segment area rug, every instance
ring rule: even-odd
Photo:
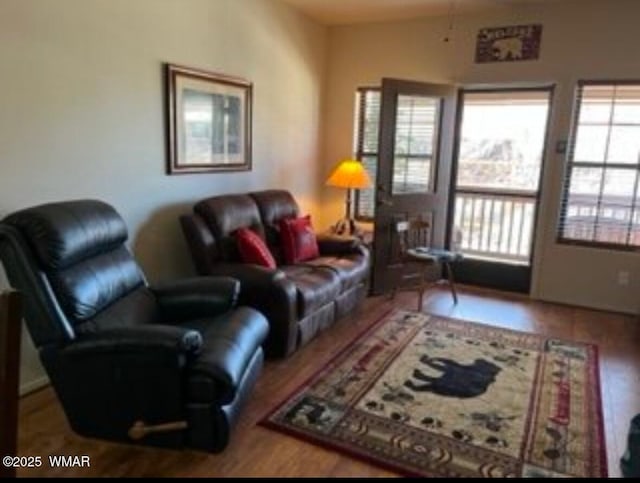
[[[600,391],[597,346],[562,340],[437,316],[403,311],[393,311],[358,338],[263,420],[262,425],[362,458],[407,476],[462,477],[606,477],[607,473]]]

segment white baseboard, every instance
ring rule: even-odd
[[[41,388],[50,383],[48,377],[44,375],[40,377],[30,381],[28,381],[20,385],[19,391],[20,397],[25,395]]]

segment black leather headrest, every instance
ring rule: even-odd
[[[261,226],[260,216],[256,205],[253,199],[247,195],[241,194],[232,194],[207,198],[197,203],[194,207],[194,212],[201,216],[205,221],[211,230],[215,237],[220,237],[230,235],[239,228],[257,228]]]
[[[250,195],[255,201],[258,207],[262,220],[265,225],[278,225],[280,219],[297,217],[299,213],[299,208],[294,198],[288,191],[282,190],[267,190],[263,191],[250,193]]]
[[[44,204],[16,212],[7,217],[4,222],[19,229],[35,253],[40,263],[48,269],[64,269],[82,260],[112,249],[124,243],[128,236],[125,222],[113,207],[101,201],[93,200],[77,200],[65,202]]]

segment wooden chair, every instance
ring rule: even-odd
[[[21,334],[21,299],[17,291],[0,294],[0,456],[15,456],[17,452],[18,392]],[[15,468],[0,465],[0,477],[4,478],[16,476]]]
[[[413,289],[419,291],[418,310],[422,309],[424,294],[427,289],[443,281],[448,284],[453,298],[454,304],[458,303],[452,264],[462,259],[462,254],[442,249],[430,248],[430,222],[419,219],[406,221],[400,221],[395,224],[395,232],[398,238],[399,258],[401,265],[399,278],[392,292],[392,298],[395,298],[396,292],[402,289]],[[447,278],[434,281],[429,279],[430,268],[437,264],[442,264],[446,268]],[[415,284],[407,286],[406,281],[416,280]]]

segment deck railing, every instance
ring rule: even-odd
[[[485,258],[522,263],[529,263],[531,252],[536,200],[535,194],[527,195],[508,193],[489,193],[465,191],[458,191],[455,196],[455,212],[453,240],[458,242],[459,248],[464,254]]]
[[[630,196],[608,195],[599,196],[584,194],[570,194],[568,206],[565,212],[564,227],[560,236],[566,240],[577,240],[592,241],[625,245],[640,245],[640,210],[638,206],[633,206],[633,200]]]
[[[535,194],[526,194],[498,192],[469,191],[459,190],[455,196],[455,211],[453,240],[462,252],[470,256],[517,263],[529,263],[531,255],[536,199]],[[565,240],[594,241],[606,243],[640,245],[640,207],[631,206],[628,198],[616,196],[572,195],[565,213],[564,229],[561,235]]]

